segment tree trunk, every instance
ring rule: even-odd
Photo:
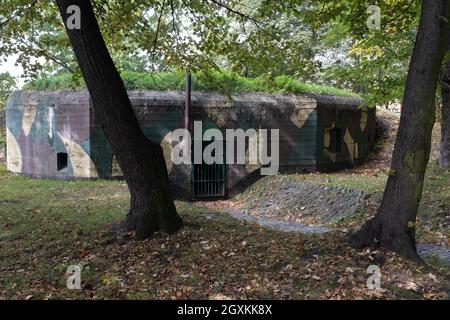
[[[405,90],[399,129],[396,140],[390,173],[384,193],[382,203],[375,217],[367,222],[359,231],[352,235],[350,242],[357,247],[381,246],[406,256],[418,262],[423,262],[416,252],[415,231],[416,216],[422,193],[424,176],[430,153],[432,129],[435,121],[435,99],[438,77],[450,36],[448,22],[450,18],[450,0],[423,0],[419,27],[414,50],[408,74]]]
[[[440,167],[443,169],[450,169],[450,61],[448,61],[443,67],[440,78],[441,88],[442,105],[441,110],[441,132],[440,155]]]
[[[128,96],[122,80],[111,58],[102,36],[90,1],[82,0],[56,0],[76,57],[80,66],[86,84],[91,96],[96,114],[100,115],[104,132],[110,143],[129,188],[131,199],[131,206],[126,221],[127,229],[136,230],[137,239],[145,239],[157,231],[173,233],[179,230],[182,225],[182,220],[178,215],[174,204],[169,184],[167,171],[161,147],[144,136]],[[72,5],[80,7],[81,17],[81,29],[71,29],[66,23],[73,13],[67,14],[67,8]]]

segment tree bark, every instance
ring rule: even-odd
[[[440,167],[443,169],[450,169],[450,60],[443,66],[440,77],[441,89],[442,104],[441,111],[441,132],[440,155]]]
[[[381,205],[375,217],[367,222],[360,230],[351,236],[350,242],[357,247],[381,246],[410,258],[418,262],[423,262],[416,252],[415,229],[417,211],[422,195],[424,176],[430,155],[432,130],[435,120],[435,99],[438,77],[449,40],[450,0],[423,0],[419,27],[405,89],[402,112],[392,160],[391,169]]]
[[[136,231],[136,238],[141,239],[149,238],[155,231],[162,231],[168,233],[174,233],[182,227],[182,221],[176,210],[169,185],[168,176],[162,149],[159,145],[147,139],[143,133],[132,106],[122,80],[112,60],[102,36],[90,1],[82,0],[56,0],[76,57],[92,99],[95,112],[101,116],[104,132],[110,143],[129,189],[131,197],[131,206],[125,222],[128,229]],[[67,8],[72,5],[77,5],[81,10],[81,29],[72,29],[67,26],[68,17],[73,15],[67,13]]]

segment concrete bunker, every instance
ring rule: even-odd
[[[216,93],[192,92],[192,121],[202,121],[204,129],[215,128],[223,132],[227,129],[279,129],[279,164],[281,173],[295,172],[334,171],[354,166],[365,160],[374,144],[376,115],[375,109],[364,107],[359,99],[307,94],[287,94],[245,93],[228,96]],[[88,91],[64,91],[17,91],[12,94],[7,104],[6,116],[7,136],[7,167],[12,172],[38,178],[63,179],[98,178],[109,178],[120,177],[121,173],[101,126],[102,116],[94,111]],[[129,96],[146,137],[162,145],[173,191],[178,198],[230,196],[259,177],[261,168],[257,165],[174,165],[171,160],[173,144],[171,133],[175,130],[184,127],[184,91],[131,91]]]

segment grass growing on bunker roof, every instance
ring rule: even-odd
[[[198,72],[193,74],[193,89],[200,91],[214,91],[227,94],[232,93],[255,92],[284,93],[308,93],[358,98],[358,95],[350,91],[320,84],[314,84],[301,82],[289,76],[279,76],[272,79],[265,77],[248,78],[243,77],[236,73],[228,71],[211,71],[209,72]],[[184,90],[184,73],[180,72],[140,73],[127,71],[123,71],[121,75],[127,90],[157,90],[161,91],[174,90]],[[40,78],[27,83],[23,88],[30,90],[48,90],[71,89],[80,89],[86,87],[81,79],[75,78],[70,74],[62,74],[57,76]]]

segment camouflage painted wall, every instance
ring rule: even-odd
[[[6,110],[7,126],[7,164],[10,171],[41,178],[73,178],[96,177],[96,169],[90,157],[89,97],[83,93],[67,91],[56,94],[52,92],[32,92],[18,91],[13,93],[8,101]],[[57,162],[58,154],[68,154],[68,162],[64,169],[58,170]]]
[[[191,121],[203,121],[203,129],[216,128],[222,131],[224,136],[227,129],[280,129],[280,168],[281,172],[326,171],[355,165],[366,157],[375,140],[375,110],[359,109],[360,100],[308,95],[280,94],[238,94],[230,97],[213,93],[194,92],[192,98],[193,112]],[[9,171],[41,178],[73,179],[78,178],[107,178],[120,176],[120,170],[114,158],[109,144],[101,128],[102,118],[100,114],[95,114],[87,91],[71,91],[37,92],[17,91],[12,94],[7,105],[7,158]],[[147,91],[129,93],[136,114],[147,137],[160,144],[163,148],[174,193],[190,196],[192,167],[187,165],[173,166],[170,157],[173,146],[171,135],[172,131],[183,127],[184,105],[184,93],[176,91],[162,92]],[[226,169],[226,187],[230,191],[259,174],[260,165],[228,165]],[[334,128],[342,128],[342,147],[339,152],[330,152],[330,131]],[[58,154],[68,154],[67,166],[58,169]]]
[[[317,104],[315,98],[308,96],[289,94],[247,94],[232,95],[232,101],[229,97],[216,96],[213,101],[211,96],[207,97],[215,103],[205,103],[202,99],[199,104],[194,104],[194,120],[208,121],[210,127],[218,127],[225,134],[225,129],[241,129],[245,131],[249,129],[280,129],[279,155],[281,171],[292,171],[293,167],[297,171],[314,171],[316,166]],[[230,190],[240,183],[245,183],[246,178],[251,174],[259,176],[260,166],[253,166],[248,164],[246,165],[227,165],[227,188]],[[233,153],[237,154],[237,147]]]
[[[352,99],[339,99],[324,96],[318,97],[318,126],[317,171],[334,171],[352,167],[364,161],[373,147],[376,137],[376,113],[375,108],[362,107],[360,101]],[[339,152],[333,149],[333,139],[332,134],[337,128],[340,132],[342,138],[337,140]]]

